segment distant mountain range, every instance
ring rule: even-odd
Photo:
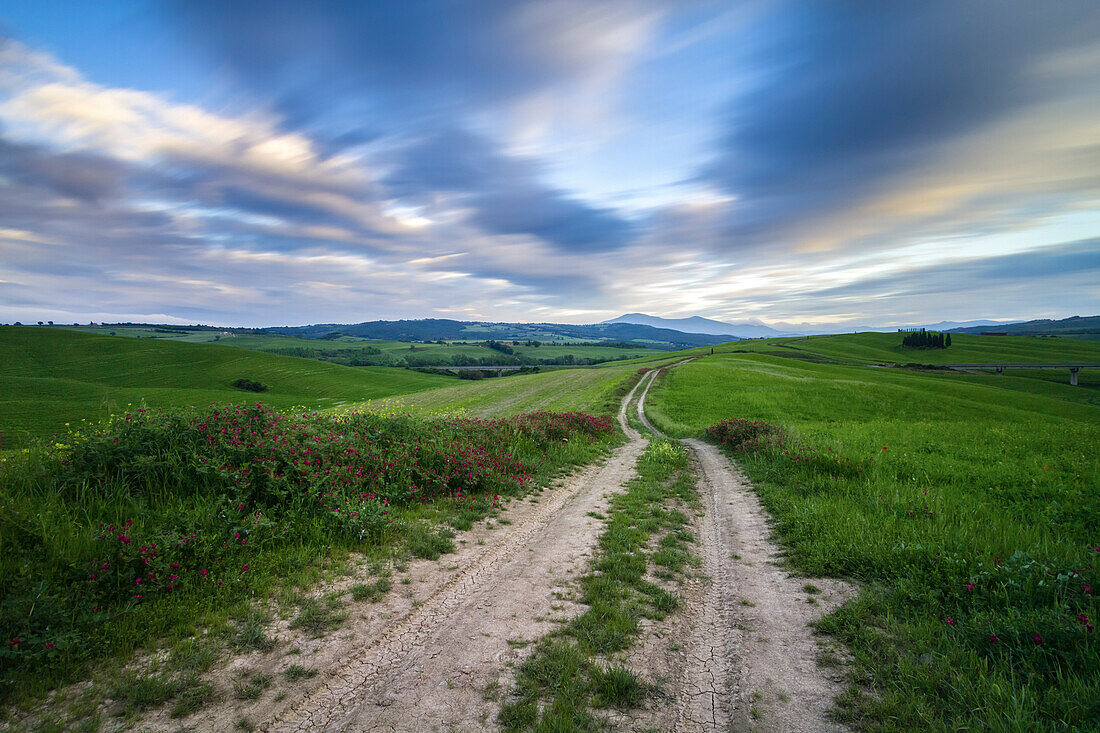
[[[697,316],[688,318],[670,319],[638,313],[629,313],[604,322],[602,324],[616,324],[621,323],[643,325],[659,328],[671,329],[690,333],[733,336],[742,339],[799,335],[806,335],[800,332],[783,332],[770,327],[758,321],[749,321],[741,323],[728,323]]]
[[[638,313],[629,313],[602,323],[618,323],[642,324],[662,328],[667,328],[695,333],[736,336],[743,339],[766,338],[874,331],[888,332],[897,330],[897,326],[880,326],[841,324],[800,324],[778,323],[773,327],[754,319],[745,322],[731,323],[696,316],[688,318],[670,319]],[[912,327],[940,331],[969,327],[1005,326],[1005,322],[986,320],[975,320],[962,322],[944,321],[934,324],[918,324]]]
[[[446,319],[422,319],[418,320],[374,321],[355,324],[319,324],[304,326],[266,328],[267,332],[295,335],[308,338],[323,338],[338,334],[367,338],[407,341],[472,340],[609,341],[670,350],[713,345],[738,339],[734,336],[684,332],[674,329],[627,323],[611,323],[587,325],[540,323],[499,323],[459,321]]]
[[[846,324],[800,324],[778,323],[771,326],[757,320],[732,323],[696,316],[685,318],[666,318],[640,313],[629,313],[599,324],[583,325],[544,323],[501,323],[430,319],[364,322],[355,324],[319,324],[304,326],[266,328],[267,332],[290,334],[311,338],[321,338],[338,334],[368,338],[407,341],[463,340],[609,341],[669,350],[712,345],[740,339],[769,338],[873,331],[892,332],[899,327]],[[1025,335],[1061,335],[1087,338],[1091,334],[1100,334],[1100,316],[1051,321],[1007,322],[990,320],[946,321],[930,324],[912,324],[909,328],[925,328],[929,331],[975,333],[992,331]]]

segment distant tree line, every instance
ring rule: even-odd
[[[484,346],[491,349],[507,355],[512,355],[515,353],[514,348],[504,343],[493,340],[484,341]]]
[[[912,348],[920,348],[927,349],[934,348],[943,349],[951,346],[951,334],[922,331],[924,330],[910,333],[903,337],[902,346]]]

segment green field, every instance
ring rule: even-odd
[[[658,427],[676,436],[696,435],[727,417],[767,421],[787,431],[782,443],[737,455],[776,521],[793,565],[807,572],[854,579],[863,584],[859,597],[825,620],[821,627],[845,641],[856,659],[852,686],[842,701],[844,718],[858,727],[879,730],[1024,730],[1091,729],[1100,718],[1100,642],[1086,624],[1100,619],[1099,590],[1100,490],[1100,381],[1092,376],[1079,387],[1027,376],[976,375],[836,365],[762,354],[719,354],[670,371],[649,398],[649,416]],[[1065,361],[1088,358],[1088,344],[1061,339],[959,338],[965,360]],[[795,345],[840,361],[879,361],[899,338],[894,335],[864,334],[797,341]]]
[[[1002,375],[874,366],[881,363],[1008,362],[1100,362],[1100,345],[1065,339],[955,335],[949,350],[902,350],[900,334],[863,334],[740,342],[676,353],[658,352],[633,361],[471,382],[387,368],[352,368],[210,344],[96,336],[52,329],[0,328],[0,388],[5,446],[134,405],[204,405],[212,401],[366,408],[368,412],[497,416],[540,410],[611,412],[639,368],[674,363],[687,354],[703,357],[662,375],[647,400],[651,421],[674,437],[701,435],[706,428],[730,417],[766,421],[786,431],[782,441],[735,454],[772,514],[793,566],[807,573],[849,578],[860,583],[860,595],[820,623],[852,651],[851,686],[840,702],[845,722],[866,730],[1089,730],[1100,717],[1100,647],[1094,627],[1100,612],[1092,587],[1100,586],[1100,372],[1085,370],[1074,388],[1062,371],[1016,371]],[[234,390],[228,384],[242,377],[263,382],[270,390],[260,395]],[[29,505],[17,509],[24,518],[40,511]]]
[[[126,409],[127,405],[155,407],[262,401],[279,409],[297,405],[321,407],[392,396],[455,383],[450,378],[388,368],[350,368],[308,359],[275,356],[255,351],[164,340],[115,338],[78,333],[61,329],[0,327],[0,425],[5,449],[27,444],[28,439],[66,432],[66,422],[74,425],[83,419],[95,421]],[[257,394],[229,386],[240,377],[265,384],[267,391]]]
[[[462,382],[446,387],[371,402],[367,407],[372,410],[426,414],[460,412],[480,417],[509,415],[540,410],[563,411],[581,411],[599,414],[611,413],[618,409],[617,399],[622,387],[638,367],[614,365],[595,368],[562,370],[474,382]]]
[[[106,336],[169,340],[234,346],[281,355],[320,359],[353,366],[432,366],[498,364],[543,364],[553,361],[582,364],[629,359],[665,353],[655,349],[640,347],[623,348],[599,345],[587,345],[566,341],[529,346],[522,342],[505,341],[514,354],[506,354],[488,347],[481,340],[438,342],[416,342],[358,338],[347,336],[331,339],[314,339],[288,335],[209,330],[189,330],[183,327],[57,326],[54,330],[72,330]]]

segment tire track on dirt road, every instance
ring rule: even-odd
[[[503,660],[509,653],[509,641],[537,639],[552,627],[537,620],[556,612],[575,613],[554,593],[554,587],[583,571],[602,525],[587,515],[606,507],[606,495],[619,491],[634,474],[635,463],[649,441],[628,425],[625,410],[639,389],[647,390],[655,375],[642,378],[622,402],[618,418],[628,440],[601,464],[586,468],[559,489],[544,492],[538,508],[466,565],[429,597],[380,636],[342,659],[307,696],[263,723],[260,728],[271,731],[384,731],[483,730],[498,708],[482,694],[503,672]]]
[[[829,717],[835,697],[842,692],[841,677],[827,673],[817,665],[818,643],[809,624],[830,612],[854,594],[854,587],[838,580],[795,577],[780,567],[781,549],[771,538],[768,515],[744,475],[716,446],[694,439],[681,440],[692,452],[699,470],[704,511],[700,528],[704,572],[711,582],[690,608],[687,658],[678,687],[672,694],[676,701],[675,730],[685,733],[701,731],[758,730],[798,733],[844,730]],[[664,437],[644,416],[644,393],[637,404],[640,421],[656,435]],[[805,587],[809,581],[820,590],[809,599]]]
[[[677,717],[677,731],[742,730],[788,731],[792,733],[844,730],[829,717],[836,696],[843,691],[842,678],[817,665],[819,646],[810,624],[835,609],[855,592],[851,585],[835,580],[793,576],[780,566],[781,549],[771,540],[767,514],[745,477],[716,446],[695,439],[683,441],[694,453],[701,469],[701,485],[707,508],[703,534],[705,544],[704,565],[712,581],[694,642]],[[804,588],[810,581],[820,591],[810,596]]]

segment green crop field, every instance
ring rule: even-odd
[[[708,356],[669,372],[650,397],[648,411],[654,424],[675,436],[697,435],[725,418],[765,421],[785,431],[734,452],[776,520],[792,564],[806,572],[855,579],[862,593],[820,624],[846,643],[854,656],[853,684],[841,701],[843,717],[857,727],[878,730],[1032,730],[1093,729],[1100,717],[1100,643],[1093,627],[1100,614],[1100,494],[1100,379],[1085,370],[1079,388],[1025,371],[1010,376],[976,375],[816,363],[766,354],[734,353]],[[960,336],[956,346],[934,356],[970,361],[1097,361],[1094,345],[1066,340]],[[932,361],[933,351],[911,360],[894,348],[900,334],[860,334],[782,342],[840,361]],[[767,342],[723,346],[774,352],[784,350]]]
[[[636,371],[637,366],[616,366],[599,368],[569,369],[474,382],[462,382],[446,387],[371,402],[366,407],[371,410],[389,412],[406,412],[427,414],[461,412],[476,416],[501,416],[541,410],[609,413],[617,409],[616,395],[621,387]]]
[[[345,367],[307,359],[276,356],[249,350],[165,340],[112,338],[56,329],[0,326],[0,425],[5,449],[26,444],[29,439],[65,432],[65,424],[98,420],[125,409],[128,404],[152,407],[262,401],[279,409],[297,405],[321,407],[397,395],[454,383],[453,379],[396,369]],[[233,388],[230,383],[241,378],[261,382],[268,390],[257,394]]]

